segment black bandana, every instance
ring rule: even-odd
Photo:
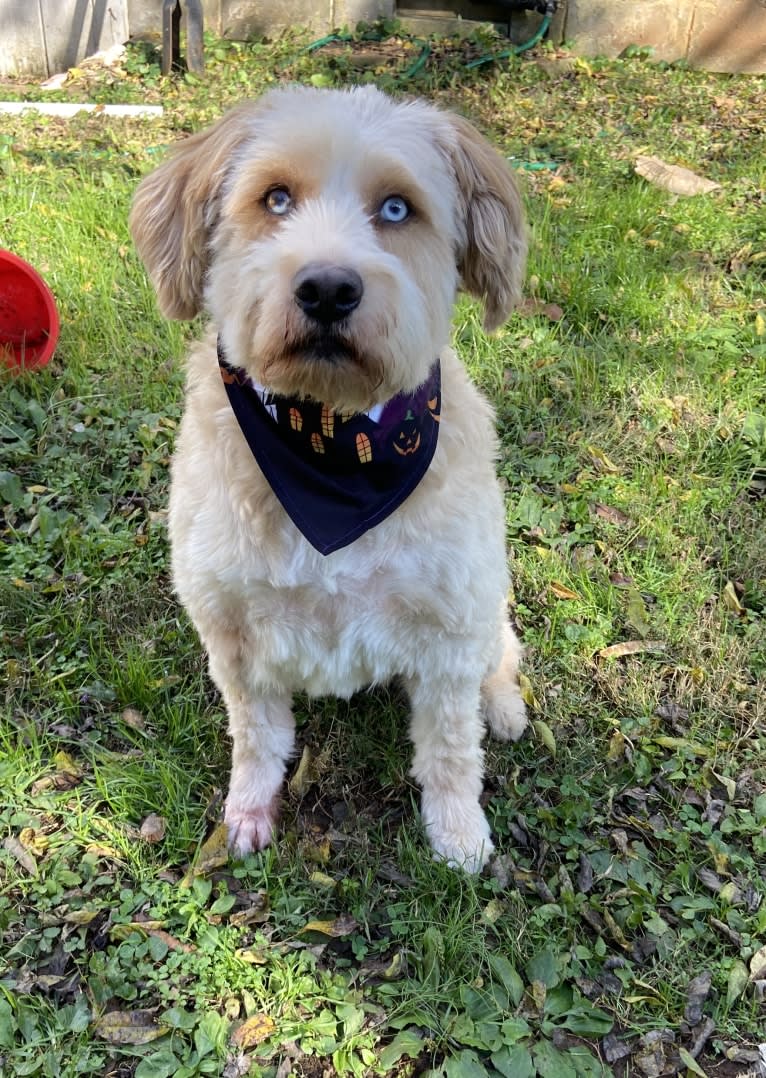
[[[410,394],[401,394],[365,413],[336,413],[312,400],[278,396],[252,382],[244,370],[233,367],[225,360],[219,341],[218,360],[227,395],[244,436],[260,468],[293,523],[321,554],[327,555],[353,542],[396,510],[414,490],[427,471],[436,448],[440,416],[440,364],[437,358],[425,383]]]

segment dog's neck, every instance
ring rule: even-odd
[[[364,413],[337,413],[314,401],[277,395],[252,380],[246,372],[228,363],[219,338],[218,361],[227,396],[244,437],[258,465],[291,520],[314,547],[325,556],[349,544],[392,514],[412,493],[428,470],[437,444],[441,407],[440,364],[437,358],[426,381],[412,393],[398,395]]]

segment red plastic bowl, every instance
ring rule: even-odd
[[[55,351],[60,327],[58,313],[52,292],[35,269],[21,258],[6,250],[0,249],[0,363],[11,368],[28,369],[40,368],[47,364]]]

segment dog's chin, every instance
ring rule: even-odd
[[[318,333],[283,342],[279,352],[273,354],[264,362],[260,381],[279,395],[314,399],[330,406],[335,410],[364,410],[376,402],[383,382],[383,365],[374,355],[362,353],[354,342],[332,333]]]

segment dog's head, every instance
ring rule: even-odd
[[[420,102],[396,102],[373,88],[333,91],[297,87],[273,91],[256,103],[235,108],[211,128],[184,141],[165,164],[140,183],[129,222],[139,252],[156,287],[161,308],[169,318],[188,319],[204,307],[218,326],[228,360],[277,393],[313,397],[339,409],[359,409],[420,386],[448,337],[452,305],[458,286],[483,300],[487,329],[499,326],[517,301],[526,250],[520,199],[506,163],[467,121]]]

